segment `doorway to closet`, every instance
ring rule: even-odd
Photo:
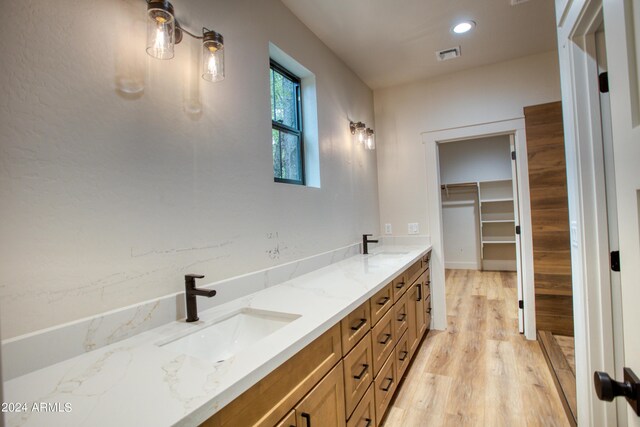
[[[486,273],[479,276],[481,282],[491,283],[504,282],[506,286],[498,287],[500,294],[496,298],[505,299],[506,304],[517,309],[518,331],[524,333],[524,316],[519,303],[522,299],[522,287],[520,257],[518,189],[513,135],[506,134],[475,138],[438,144],[438,152],[441,189],[441,208],[445,269],[450,270],[473,270]]]

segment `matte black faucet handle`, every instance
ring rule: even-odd
[[[373,234],[363,234],[363,237],[368,237],[373,236]]]
[[[187,274],[186,276],[185,274],[185,279],[189,279],[187,278],[194,279],[201,279],[205,277],[204,275],[192,274]]]

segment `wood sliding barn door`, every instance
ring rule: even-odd
[[[527,145],[534,261],[535,305],[537,329],[551,332],[555,334],[573,336],[573,313],[570,242],[564,137],[561,102],[524,107]]]

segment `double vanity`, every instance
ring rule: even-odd
[[[46,403],[52,408],[68,409],[41,412],[30,410],[5,414],[7,426],[63,425],[68,426],[169,426],[173,425],[238,426],[257,425],[305,426],[375,426],[379,424],[399,383],[429,326],[431,310],[429,268],[430,245],[380,246],[367,255],[357,255],[198,313],[199,320],[194,322],[176,321],[5,382],[5,400],[28,405]],[[216,290],[215,283],[206,289]]]

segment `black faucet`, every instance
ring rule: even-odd
[[[186,322],[194,322],[199,320],[197,310],[196,296],[204,296],[210,298],[216,295],[216,290],[209,290],[197,289],[195,286],[195,279],[201,279],[205,277],[204,275],[188,274],[185,277],[185,290],[187,314]]]
[[[368,237],[373,235],[371,234],[363,234],[363,254],[368,254],[368,243],[378,243],[378,240],[369,240]]]

